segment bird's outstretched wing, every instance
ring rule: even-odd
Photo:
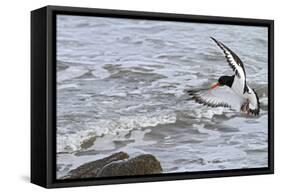
[[[231,108],[236,110],[240,110],[241,106],[245,101],[246,100],[241,97],[237,96],[236,94],[232,92],[230,88],[223,86],[224,87],[219,87],[215,89],[209,89],[193,90],[189,90],[187,91],[188,93],[197,103],[205,105],[211,107],[226,107]]]
[[[239,82],[241,83],[243,90],[244,88],[244,94],[248,89],[246,82],[246,74],[244,66],[242,61],[241,60],[234,52],[221,42],[217,41],[215,38],[211,37],[211,38],[223,51],[226,59],[229,65],[232,69],[234,71],[235,75],[239,80]]]

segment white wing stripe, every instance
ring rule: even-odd
[[[235,74],[236,75],[240,78],[245,78],[244,70],[243,69],[240,64],[236,61],[231,53],[223,46],[221,47],[224,51],[225,55],[227,59],[227,60],[232,68]]]
[[[192,90],[188,91],[189,95],[191,95],[194,100],[200,104],[201,104],[212,107],[226,107],[235,109],[240,110],[241,106],[245,101],[244,99],[238,96],[232,92],[230,88],[226,87],[219,87],[219,88],[208,90],[205,89],[201,90],[195,90],[197,91]]]

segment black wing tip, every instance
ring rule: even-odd
[[[225,48],[227,48],[229,50],[224,44],[213,37],[210,37],[216,44],[219,48],[220,47],[225,53]]]
[[[217,41],[214,37],[210,36],[211,39],[215,41]]]
[[[250,109],[249,112],[251,115],[258,116],[260,112],[259,109]]]
[[[257,108],[255,109],[250,109],[249,111],[251,114],[256,116],[259,115],[260,111],[260,103],[259,98],[256,91],[253,89],[251,90],[253,90],[255,95],[257,99]]]
[[[210,37],[216,44],[220,44],[220,42],[216,39],[214,37],[210,36]]]
[[[260,108],[259,107],[256,109],[249,109],[249,111],[248,111],[250,115],[257,116],[260,114]]]
[[[195,94],[195,93],[199,91],[197,90],[186,90],[187,93],[191,95]]]

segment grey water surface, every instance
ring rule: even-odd
[[[57,20],[57,174],[58,178],[64,175],[70,170],[86,162],[100,158],[121,150],[133,154],[141,152],[153,154],[161,161],[164,173],[194,171],[267,167],[268,157],[268,75],[267,60],[268,28],[260,27],[206,24],[177,22],[124,19],[58,15]],[[190,100],[186,90],[201,87],[208,87],[222,75],[232,75],[233,71],[229,67],[221,51],[211,40],[210,36],[217,38],[238,54],[244,63],[247,75],[247,83],[258,92],[261,104],[261,112],[259,116],[250,116],[225,108],[214,108],[206,107]]]

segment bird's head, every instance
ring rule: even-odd
[[[220,86],[226,86],[231,87],[234,79],[234,76],[221,76],[218,80],[218,82],[212,85],[211,89],[214,89]]]

